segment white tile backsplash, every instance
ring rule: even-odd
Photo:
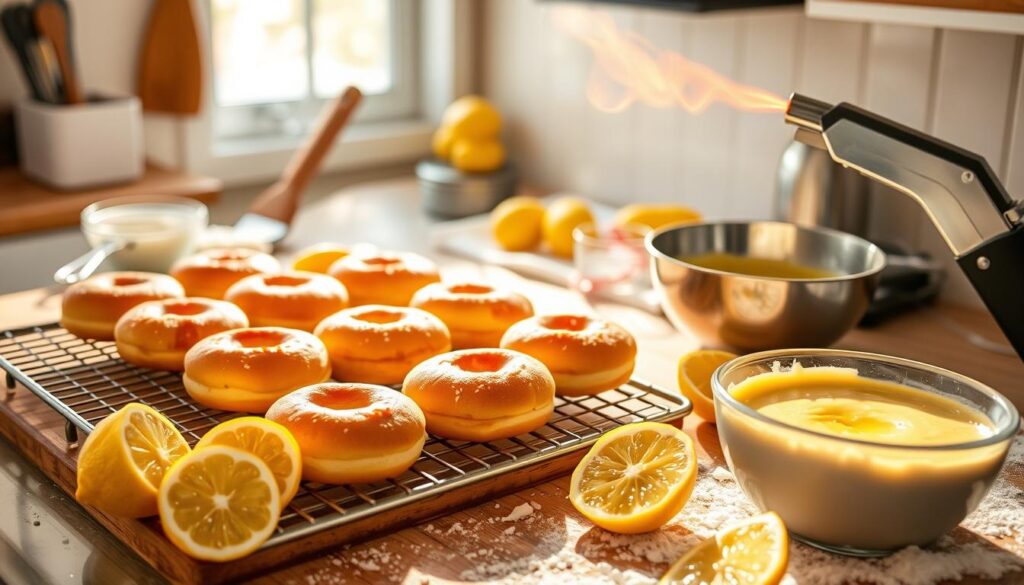
[[[592,62],[588,50],[551,27],[550,12],[562,4],[524,0],[485,0],[481,14],[480,90],[498,104],[508,118],[510,150],[527,181],[558,190],[573,191],[615,203],[634,201],[679,201],[696,206],[711,218],[766,218],[772,215],[777,161],[793,134],[779,114],[738,113],[719,103],[696,117],[678,108],[659,108],[638,104],[621,113],[600,113],[586,102],[585,89]],[[650,8],[597,4],[595,9],[612,14],[618,26],[640,35],[658,49],[675,51],[746,84],[762,87],[784,96],[795,90],[823,100],[854,102],[983,154],[1016,198],[1024,197],[1024,74],[1024,37],[917,27],[808,19],[799,7],[696,15]],[[951,273],[946,295],[958,301],[979,302],[923,211],[907,198],[878,189],[870,234],[907,242],[945,260]]]

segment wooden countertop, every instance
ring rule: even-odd
[[[411,583],[463,582],[479,573],[482,565],[491,563],[481,581],[536,581],[533,571],[546,562],[557,562],[559,551],[576,551],[579,571],[628,570],[657,579],[671,561],[653,562],[650,555],[633,556],[580,516],[567,501],[568,478],[561,478],[427,523],[292,565],[262,577],[257,582],[294,584],[406,582]],[[1006,394],[1019,407],[1024,407],[1024,364],[1017,358],[981,350],[953,331],[959,326],[997,341],[1003,339],[993,320],[985,312],[946,305],[911,312],[871,329],[854,329],[836,347],[879,352],[937,364],[975,378]],[[312,242],[328,240],[365,241],[422,251],[431,220],[418,213],[414,183],[403,180],[349,188],[302,211],[284,248],[284,256]],[[603,303],[594,309],[631,329],[639,345],[638,374],[653,382],[675,388],[675,365],[679,356],[697,345],[685,335],[674,330],[666,321],[636,309]],[[558,287],[526,280],[503,270],[478,266],[453,258],[437,257],[445,271],[481,274],[518,288],[536,302],[538,311],[586,307],[586,299]],[[59,296],[52,291],[36,290],[0,297],[0,329],[55,320],[59,310]],[[714,427],[691,415],[683,427],[697,439],[703,461],[724,465]],[[501,520],[526,503],[533,509],[529,522],[508,523]],[[494,549],[500,549],[501,563],[494,562]],[[675,532],[659,538],[675,538]],[[1017,572],[1007,582],[1020,578]]]
[[[79,225],[81,210],[95,202],[111,198],[136,195],[173,195],[197,199],[206,203],[212,203],[222,190],[222,182],[217,179],[164,169],[149,165],[141,179],[127,184],[65,192],[52,190],[28,179],[15,167],[0,169],[0,208],[3,212],[0,216],[0,236],[10,235],[46,229]]]

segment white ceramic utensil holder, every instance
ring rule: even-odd
[[[136,97],[118,98],[104,98],[100,97],[78,105],[56,105],[27,100],[18,103],[16,109],[16,125],[21,170],[26,175],[53,188],[68,190],[127,182],[141,177],[144,169],[144,150],[140,101]]]

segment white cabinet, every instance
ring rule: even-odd
[[[806,0],[806,11],[809,17],[864,22],[917,25],[942,28],[1024,34],[1024,15],[1021,11],[1021,3],[1015,0],[990,0],[986,3],[989,9],[983,10],[970,8],[981,4],[976,0],[873,0],[867,1],[845,0]]]

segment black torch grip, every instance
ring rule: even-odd
[[[957,260],[963,270],[1000,326],[1019,356],[1024,360],[1024,225],[992,239]]]

